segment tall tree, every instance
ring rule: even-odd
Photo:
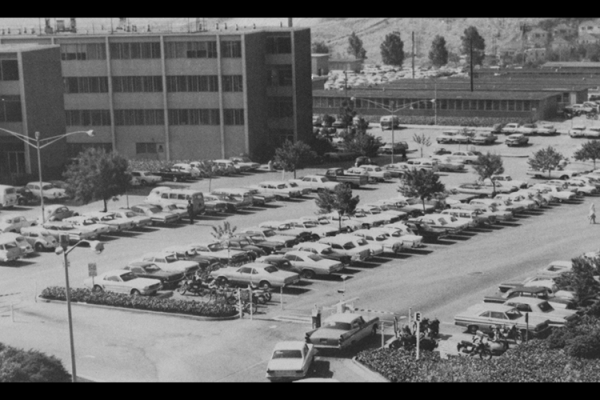
[[[439,176],[431,170],[420,170],[413,168],[406,171],[401,179],[402,185],[398,188],[402,194],[407,197],[417,197],[421,199],[423,206],[423,211],[425,208],[425,200],[430,200],[445,191],[445,187],[439,180]]]
[[[548,171],[548,177],[550,177],[552,171],[556,169],[564,158],[562,154],[558,152],[551,146],[550,146],[545,149],[542,149],[534,153],[532,157],[528,159],[528,163],[532,169],[542,171]]]
[[[301,141],[293,142],[286,140],[281,147],[275,150],[275,162],[282,166],[283,170],[282,174],[286,171],[294,171],[294,180],[296,177],[296,170],[303,167],[317,157],[316,153],[308,145]]]
[[[448,58],[449,54],[446,46],[446,42],[444,36],[436,35],[432,42],[431,49],[429,53],[429,59],[435,67],[440,67],[446,65],[448,62]]]
[[[354,212],[360,200],[358,196],[353,196],[352,189],[344,185],[339,185],[334,192],[325,191],[318,193],[318,197],[314,200],[319,209],[319,213],[330,213],[336,211],[340,215],[339,223],[339,227],[341,231],[341,217],[344,215],[352,215]]]
[[[461,36],[461,40],[462,44],[461,49],[462,54],[467,55],[467,63],[470,63],[471,45],[472,43],[473,63],[475,65],[481,65],[485,56],[485,41],[478,31],[474,26],[469,26],[464,32],[463,36]]]
[[[502,157],[499,155],[488,153],[479,155],[477,163],[473,165],[473,168],[479,176],[482,181],[486,179],[490,179],[492,183],[493,189],[492,197],[495,197],[496,193],[496,181],[490,178],[495,175],[500,174],[504,172]]]
[[[77,157],[77,162],[70,165],[63,175],[68,185],[67,189],[67,193],[75,199],[86,204],[93,200],[103,200],[104,204],[104,212],[107,212],[107,201],[125,193],[130,186],[131,175],[128,172],[129,167],[127,159],[114,152],[107,153],[104,149],[88,148]]]
[[[594,169],[596,169],[596,160],[600,159],[600,141],[596,140],[591,140],[582,144],[581,148],[575,151],[574,155],[574,159],[580,161],[593,160]]]
[[[402,66],[404,58],[404,44],[402,40],[399,32],[393,32],[386,35],[384,40],[380,46],[381,54],[383,63],[389,65]]]
[[[366,50],[364,49],[362,40],[357,36],[355,32],[352,32],[348,39],[349,46],[348,44],[347,52],[352,55],[357,59],[366,59]]]
[[[220,242],[226,246],[228,253],[228,262],[230,259],[230,240],[235,232],[237,228],[236,226],[231,226],[229,221],[224,221],[222,225],[212,226],[212,230],[211,235]]]
[[[421,159],[423,156],[423,151],[424,147],[428,147],[432,144],[429,136],[427,136],[423,133],[419,134],[421,135],[415,133],[413,136],[413,141],[419,145],[420,149]]]
[[[329,54],[330,49],[329,48],[325,43],[324,41],[316,41],[312,43],[311,51],[312,53],[321,54]]]

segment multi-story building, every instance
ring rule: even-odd
[[[600,34],[600,22],[597,20],[593,20],[591,21],[587,21],[580,23],[578,29],[579,33],[579,37],[580,36],[585,33],[592,34]]]
[[[34,138],[37,131],[40,139],[64,134],[66,130],[63,96],[63,82],[61,74],[60,46],[42,46],[35,44],[13,44],[11,45],[0,45],[0,127],[17,134]],[[28,173],[37,173],[38,168],[37,151],[17,138],[12,134],[0,129],[0,178],[4,182],[12,182],[16,177]],[[58,141],[40,153],[45,172],[51,177],[61,170],[66,155],[66,142]]]
[[[312,133],[311,120],[312,115],[310,33],[309,28],[278,28],[222,30],[186,33],[137,33],[10,35],[0,36],[0,43],[33,43],[60,46],[64,84],[64,115],[68,131],[94,129],[96,136],[74,135],[68,138],[69,155],[73,156],[86,146],[98,146],[116,150],[129,158],[184,159],[200,159],[221,158],[246,153],[252,156],[284,139],[302,140]]]

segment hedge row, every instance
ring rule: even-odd
[[[117,307],[128,308],[161,312],[185,314],[189,315],[211,317],[228,317],[236,315],[235,307],[231,305],[211,302],[207,303],[203,302],[171,299],[164,299],[148,296],[131,296],[127,294],[106,292],[96,293],[86,288],[79,288],[75,289],[71,289],[71,301]],[[40,297],[51,300],[61,300],[66,301],[66,292],[64,287],[48,287],[42,291]]]
[[[554,329],[548,340],[548,346],[552,349],[564,349],[567,354],[573,357],[595,359],[600,358],[600,319],[590,316],[585,316],[574,322],[568,324],[564,327]]]
[[[503,355],[486,361],[475,357],[452,356],[447,359],[441,359],[438,352],[421,352],[419,361],[416,361],[414,351],[409,352],[402,349],[380,349],[373,351],[364,351],[358,354],[357,360],[394,382],[573,382],[600,382],[600,360],[594,360],[570,357],[563,349],[551,349],[546,340],[534,340],[510,349]]]
[[[0,343],[0,382],[69,382],[71,377],[62,364],[60,360],[53,356],[49,356],[41,352],[34,350],[27,351],[8,346]]]

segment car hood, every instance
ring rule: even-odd
[[[156,279],[144,278],[135,278],[128,282],[129,286],[136,288],[145,288],[156,284],[160,284],[160,281]]]
[[[299,358],[289,359],[273,359],[269,361],[267,368],[268,370],[277,371],[293,371],[302,370],[303,366],[303,359]]]

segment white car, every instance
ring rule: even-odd
[[[521,205],[517,205],[503,201],[496,200],[490,199],[480,199],[472,199],[468,204],[473,205],[491,208],[494,210],[505,211],[509,212],[516,213],[524,211],[524,207]]]
[[[343,234],[332,237],[321,238],[318,242],[324,244],[331,246],[333,250],[349,256],[351,257],[351,261],[362,261],[371,257],[371,250],[367,242],[363,239],[353,235],[347,234]]]
[[[240,165],[240,167],[246,167],[251,171],[257,170],[260,166],[260,164],[252,161],[247,157],[244,156],[240,157],[230,157],[230,160],[235,164],[236,164]]]
[[[600,128],[596,127],[587,127],[583,132],[583,137],[588,138],[596,139],[600,138]]]
[[[8,240],[15,242],[20,249],[23,256],[29,256],[35,251],[31,244],[21,234],[12,232],[6,233],[0,233],[0,242],[4,242]]]
[[[148,171],[135,170],[131,172],[132,179],[131,180],[132,185],[139,185],[144,186],[153,185],[158,183],[162,181],[162,177],[153,174],[152,172]]]
[[[571,191],[562,189],[552,185],[538,183],[530,187],[535,189],[539,188],[545,190],[549,193],[555,198],[559,201],[572,200],[576,198],[576,194]]]
[[[92,212],[90,213],[86,213],[84,216],[92,219],[96,222],[102,224],[108,225],[111,231],[118,232],[135,228],[135,223],[131,220],[124,219],[115,217],[115,213],[111,212]]]
[[[239,264],[250,261],[250,258],[248,252],[239,250],[229,249],[219,242],[213,242],[211,243],[192,243],[186,246],[194,249],[196,254],[204,256],[214,257],[224,264],[232,263],[235,264]]]
[[[388,234],[392,237],[401,239],[403,244],[403,248],[417,248],[426,246],[422,242],[423,240],[423,236],[417,235],[406,225],[403,223],[396,223],[392,224],[388,224],[377,228],[371,228],[377,232],[384,232]]]
[[[187,277],[193,275],[199,269],[199,265],[196,261],[179,260],[175,254],[170,254],[166,252],[158,252],[154,253],[147,253],[139,260],[134,261],[140,261],[156,263],[163,269],[168,271],[184,273]]]
[[[569,191],[573,193],[578,196],[583,196],[583,192],[581,194],[577,187],[572,186],[567,183],[568,180],[554,179],[551,180],[548,180],[544,182],[545,184],[549,185],[554,186],[564,191]]]
[[[502,128],[501,132],[505,134],[508,134],[521,133],[517,131],[520,126],[520,124],[516,123],[508,123]]]
[[[129,221],[133,223],[134,227],[142,227],[152,225],[152,220],[150,217],[142,216],[137,214],[132,211],[126,210],[118,210],[113,212],[115,220]]]
[[[76,227],[81,227],[90,230],[92,230],[96,233],[95,238],[99,238],[102,234],[107,234],[112,231],[109,225],[101,223],[97,223],[95,219],[90,217],[82,216],[76,216],[64,219],[63,221],[72,225]]]
[[[177,163],[173,165],[172,164],[171,169],[178,171],[189,173],[191,177],[196,179],[201,177],[203,176],[203,172],[198,168],[186,163]]]
[[[534,135],[537,133],[537,126],[534,124],[525,124],[521,125],[517,128],[515,133],[519,133],[527,136]]]
[[[287,182],[284,182],[287,188],[291,189],[292,190],[299,190],[302,195],[309,195],[312,191],[311,189],[306,187],[302,187],[297,183],[292,180],[291,180]]]
[[[547,276],[550,278],[555,278],[562,275],[566,272],[571,271],[573,267],[573,261],[564,261],[560,260],[558,261],[554,261],[549,264],[543,268],[539,269],[537,275],[540,276]]]
[[[54,250],[59,244],[56,237],[52,233],[46,229],[42,227],[38,226],[32,226],[28,227],[21,228],[21,234],[38,253],[45,250]]]
[[[266,378],[272,381],[284,381],[301,379],[308,375],[315,358],[317,351],[314,345],[306,343],[303,341],[285,341],[276,344],[267,366]]]
[[[41,197],[43,191],[43,196],[45,201],[52,200],[59,200],[63,199],[68,198],[65,189],[59,188],[52,184],[47,182],[43,182],[40,189],[40,182],[31,182],[26,185],[26,188],[30,190],[32,194],[39,198]]]
[[[338,223],[331,220],[321,215],[316,216],[300,217],[297,221],[308,222],[317,226],[326,227],[328,230],[335,231],[334,235],[338,233],[344,233],[348,231],[348,229],[342,227],[341,230]]]
[[[451,154],[446,157],[450,159],[451,160],[461,160],[466,164],[472,164],[477,163],[478,159],[478,155],[469,151],[456,151],[451,153]]]
[[[325,176],[319,175],[308,175],[298,179],[294,179],[289,181],[296,183],[300,187],[304,188],[308,188],[314,192],[320,192],[325,191],[334,192],[337,188],[342,186],[342,184],[337,182],[329,181]]]
[[[537,127],[537,134],[540,135],[553,135],[557,133],[557,129],[552,125],[544,124]]]
[[[357,208],[355,211],[353,216],[361,222],[362,222],[367,229],[369,228],[391,223],[392,216],[386,215],[369,213]]]
[[[288,187],[287,182],[281,181],[264,181],[266,182],[261,182],[257,185],[249,186],[258,190],[259,192],[273,194],[276,199],[280,201],[286,199],[298,198],[302,196],[302,191],[296,188],[292,189]]]
[[[351,218],[349,215],[344,215],[340,216],[338,212],[334,210],[334,212],[326,214],[319,216],[319,220],[326,219],[330,220],[332,224],[336,224],[342,229],[352,231],[366,227],[369,225],[355,218]]]
[[[576,189],[578,193],[579,192],[589,195],[597,194],[598,192],[596,185],[592,185],[588,184],[583,181],[572,178],[566,181],[565,182],[570,189]]]
[[[372,229],[363,229],[352,232],[352,234],[360,237],[366,240],[370,244],[383,247],[383,252],[393,253],[394,254],[398,253],[402,250],[403,246],[403,242],[400,238],[395,238],[383,231],[377,231],[377,227]]]
[[[58,240],[59,240],[60,235],[68,235],[71,241],[77,241],[97,238],[98,233],[93,229],[86,226],[75,226],[67,222],[61,221],[48,221],[41,226],[45,229]]]
[[[296,250],[286,252],[283,256],[295,267],[302,278],[311,279],[318,275],[330,275],[333,273],[341,271],[344,267],[343,263],[335,260],[327,259],[311,252]],[[261,262],[262,257],[256,260],[257,262]]]
[[[377,204],[365,204],[367,205],[360,206],[356,208],[357,210],[370,215],[380,216],[387,217],[386,220],[389,220],[390,224],[396,222],[402,219],[405,219],[409,216],[406,212],[395,210],[385,206],[386,205],[381,206]]]
[[[511,193],[509,194],[499,194],[494,197],[494,201],[495,200],[501,201],[523,206],[526,209],[535,209],[539,207],[536,202],[529,199],[522,195],[518,194]]]
[[[162,288],[161,280],[144,278],[137,278],[131,271],[123,270],[113,270],[101,274],[95,277],[89,277],[84,280],[84,286],[95,292],[102,292],[107,291],[112,292],[129,294],[133,296],[142,295],[152,295]]]
[[[213,160],[213,163],[221,167],[225,168],[233,173],[235,173],[246,172],[250,170],[250,167],[246,165],[241,165],[237,163],[235,163],[231,160],[223,159],[215,159],[217,160]]]
[[[573,128],[568,131],[569,136],[573,138],[577,138],[584,137],[584,132],[586,129],[586,127],[581,125],[574,125]]]
[[[0,216],[0,232],[20,232],[22,228],[31,226],[37,224],[37,220],[30,220],[23,216],[19,215],[14,215],[11,214],[7,215]]]
[[[391,174],[378,167],[365,165],[358,167],[354,167],[347,169],[344,173],[348,175],[367,176],[369,182],[383,182],[386,180],[391,179]],[[373,168],[366,168],[371,167]]]
[[[318,220],[312,219],[294,219],[284,221],[284,223],[289,224],[293,228],[298,228],[304,230],[308,230],[311,234],[320,236],[319,238],[327,236],[333,236],[338,233],[339,233],[339,229],[335,227],[330,224],[325,225],[318,222]]]
[[[529,186],[529,182],[525,181],[517,180],[513,179],[510,175],[502,174],[498,174],[500,175],[492,175],[491,179],[501,183],[503,184],[510,185],[514,186],[518,188],[525,188]]]
[[[436,172],[439,170],[438,161],[435,159],[420,158],[416,159],[410,159],[406,161],[407,168],[414,168],[420,170],[430,170]]]

